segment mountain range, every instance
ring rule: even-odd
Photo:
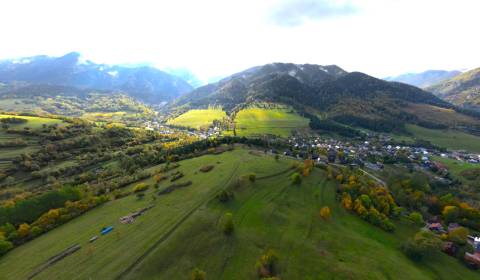
[[[0,82],[7,83],[16,83],[41,84],[79,88],[80,89],[91,89],[109,91],[117,91],[125,93],[142,101],[154,104],[169,101],[179,96],[192,90],[192,86],[180,78],[149,66],[128,67],[122,66],[98,64],[83,59],[79,53],[73,52],[60,57],[38,56],[25,58],[0,61]]]
[[[419,73],[408,73],[397,76],[393,76],[384,78],[385,80],[390,81],[394,81],[409,84],[421,88],[426,88],[444,81],[454,77],[462,73],[461,71],[430,70]]]
[[[478,110],[480,111],[480,68],[477,68],[459,75],[440,83],[427,88],[426,90],[430,91],[440,97],[456,105],[471,109]]]
[[[233,112],[254,102],[270,102],[291,105],[299,111],[305,112],[350,125],[379,130],[389,131],[400,128],[406,123],[414,123],[428,127],[443,128],[459,124],[470,125],[478,125],[478,119],[457,112],[455,107],[449,103],[428,92],[413,86],[401,83],[384,81],[359,72],[350,73],[335,65],[324,66],[308,64],[275,63],[254,67],[233,75],[218,82],[201,87],[179,98],[172,104],[170,108],[198,108],[213,105],[221,106],[228,111]]]

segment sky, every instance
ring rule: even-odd
[[[97,63],[117,64],[130,63],[148,63],[161,69],[172,68],[185,68],[190,70],[203,81],[225,76],[258,65],[275,62],[309,63],[322,65],[335,64],[349,71],[360,71],[380,78],[410,72],[418,72],[430,69],[463,70],[480,67],[480,50],[479,22],[480,0],[253,0],[230,1],[226,0],[41,0],[1,0],[0,5],[0,59],[13,58],[43,54],[58,56],[74,51],[80,52],[84,57]]]

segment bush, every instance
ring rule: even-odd
[[[252,173],[248,175],[248,177],[249,181],[253,183],[254,182],[256,181],[256,174],[254,173]]]
[[[7,253],[7,252],[13,248],[13,244],[10,242],[6,240],[2,239],[0,239],[0,256],[2,256]]]
[[[408,217],[411,221],[418,225],[422,225],[424,223],[423,216],[418,212],[411,212]]]
[[[197,268],[195,268],[191,275],[191,279],[194,280],[205,280],[206,278],[206,273],[203,271]]]
[[[467,228],[463,227],[459,227],[452,230],[448,233],[448,240],[460,245],[464,245],[467,243],[467,239],[469,234],[469,230]]]
[[[434,254],[435,252],[439,251],[442,245],[442,240],[433,233],[429,231],[421,230],[403,244],[402,249],[407,256],[414,260],[420,261],[424,258]]]
[[[207,165],[200,168],[201,173],[202,172],[206,173],[212,170],[214,167],[213,165]]]
[[[320,217],[325,220],[329,219],[331,216],[331,211],[329,207],[327,206],[323,207],[322,207],[320,211]]]
[[[297,185],[301,184],[302,180],[301,176],[298,172],[294,172],[296,173],[293,173],[291,177],[292,183]]]
[[[149,187],[150,186],[145,183],[140,183],[136,185],[133,190],[134,193],[137,193],[146,191]]]
[[[265,254],[260,257],[256,264],[256,268],[257,270],[258,276],[262,278],[267,278],[275,276],[276,272],[276,265],[278,261],[278,257],[276,253],[272,250],[268,250]]]
[[[220,202],[225,203],[231,200],[234,196],[233,192],[227,191],[228,190],[224,190],[219,194],[217,195],[217,199],[218,198]]]
[[[224,226],[223,231],[226,235],[230,235],[232,234],[234,230],[233,215],[233,214],[229,212],[225,214],[224,219]]]

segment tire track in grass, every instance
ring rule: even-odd
[[[132,272],[134,268],[138,265],[160,245],[170,237],[186,220],[190,217],[201,207],[206,204],[211,200],[215,198],[220,192],[227,188],[232,179],[237,172],[240,165],[240,161],[237,162],[230,176],[223,185],[223,186],[216,191],[210,196],[196,204],[196,205],[181,217],[165,234],[150,247],[139,257],[130,265],[123,271],[118,274],[114,279],[123,279],[127,275]]]

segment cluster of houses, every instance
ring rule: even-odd
[[[440,163],[432,160],[432,156],[454,159],[465,162],[480,164],[480,154],[468,153],[464,151],[442,152],[431,148],[403,145],[390,145],[391,138],[387,136],[377,135],[369,139],[368,137],[366,141],[346,142],[336,139],[326,139],[319,137],[291,137],[286,141],[290,147],[283,155],[304,158],[308,155],[314,160],[328,162],[332,163],[337,161],[342,164],[355,164],[367,167],[374,170],[383,169],[382,159],[388,158],[394,162],[404,161],[417,162],[421,168],[447,171],[447,167]]]
[[[473,267],[480,267],[480,237],[469,235],[467,240],[469,244],[474,248],[473,252],[465,252],[464,258],[467,263]],[[438,234],[447,234],[461,226],[457,223],[450,223],[446,230],[443,226],[439,221],[434,220],[426,224],[425,228]],[[453,256],[457,253],[458,247],[457,245],[450,241],[444,243],[442,250],[449,255]]]

